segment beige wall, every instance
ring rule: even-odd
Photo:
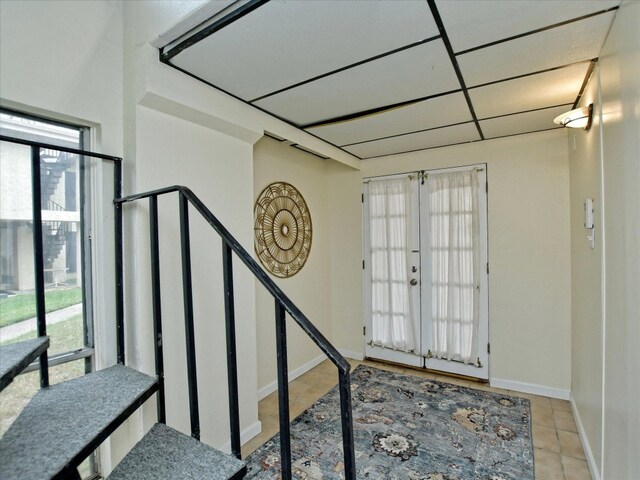
[[[627,1],[621,7],[600,57],[602,101],[604,185],[605,199],[605,328],[604,435],[603,479],[640,478],[640,412],[637,405],[640,394],[640,152],[640,30],[640,2]]]
[[[570,161],[571,263],[572,309],[572,399],[576,408],[576,419],[590,440],[585,446],[590,451],[586,454],[592,457],[599,472],[601,468],[602,376],[602,304],[601,286],[603,234],[600,159],[601,135],[600,108],[598,100],[597,68],[583,98],[584,105],[594,103],[594,121],[589,131],[579,130],[569,130],[568,148]],[[584,229],[584,201],[588,198],[593,199],[594,210],[595,244],[593,250],[586,237],[591,231]]]
[[[265,137],[255,144],[254,152],[253,196],[255,200],[264,187],[275,181],[285,181],[297,188],[303,196],[311,214],[313,230],[312,245],[309,258],[303,268],[294,276],[286,279],[272,278],[326,337],[332,339],[330,272],[330,241],[327,178],[327,168],[328,162],[272,139]],[[272,391],[276,381],[276,364],[274,302],[270,294],[256,281],[256,310],[258,377],[258,390],[261,396]],[[289,369],[292,373],[323,355],[294,322],[288,317],[287,324]]]
[[[360,195],[363,177],[416,170],[487,162],[489,189],[488,201],[489,255],[491,270],[489,277],[489,306],[491,354],[490,361],[490,378],[510,382],[514,388],[542,387],[548,394],[567,397],[570,384],[570,266],[568,157],[565,131],[552,131],[364,161],[360,172],[350,171],[340,166],[332,165],[329,180],[329,194],[332,234],[332,311],[334,339],[338,347],[357,352],[363,352],[362,273],[362,217]]]
[[[578,131],[569,136],[571,184],[572,250],[572,332],[573,336],[572,397],[574,411],[593,477],[612,480],[640,478],[640,464],[637,454],[640,449],[640,417],[637,406],[640,395],[640,269],[640,120],[640,37],[637,26],[640,22],[640,2],[625,2],[621,6],[600,56],[599,65],[591,79],[581,104],[594,103],[594,124],[588,132]],[[587,197],[595,199],[596,248],[591,251],[584,238],[582,201]]]

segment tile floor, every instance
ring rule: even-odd
[[[527,398],[531,401],[533,439],[536,480],[591,480],[583,449],[579,438],[569,402],[545,397],[500,389],[462,380],[371,362],[350,361],[354,367],[362,363],[371,365],[377,368],[428,378],[484,390],[509,394]],[[337,384],[337,373],[335,367],[327,360],[302,376],[291,382],[289,392],[290,398],[291,419],[296,417]],[[251,453],[278,432],[278,401],[276,392],[259,402],[259,418],[262,423],[262,432],[242,447],[243,458]]]

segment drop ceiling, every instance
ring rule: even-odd
[[[621,1],[430,0],[225,0],[206,22],[160,49],[161,61],[363,159],[557,128],[552,118],[577,105]]]

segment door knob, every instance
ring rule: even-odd
[[[410,280],[410,285],[414,286],[418,284],[418,283],[417,279],[414,278]]]

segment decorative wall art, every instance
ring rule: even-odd
[[[259,194],[254,207],[254,246],[256,254],[264,267],[273,275],[280,278],[288,278],[299,272],[305,264],[310,252],[312,240],[312,225],[311,216],[304,198],[296,188],[287,182],[274,182],[269,185]]]

